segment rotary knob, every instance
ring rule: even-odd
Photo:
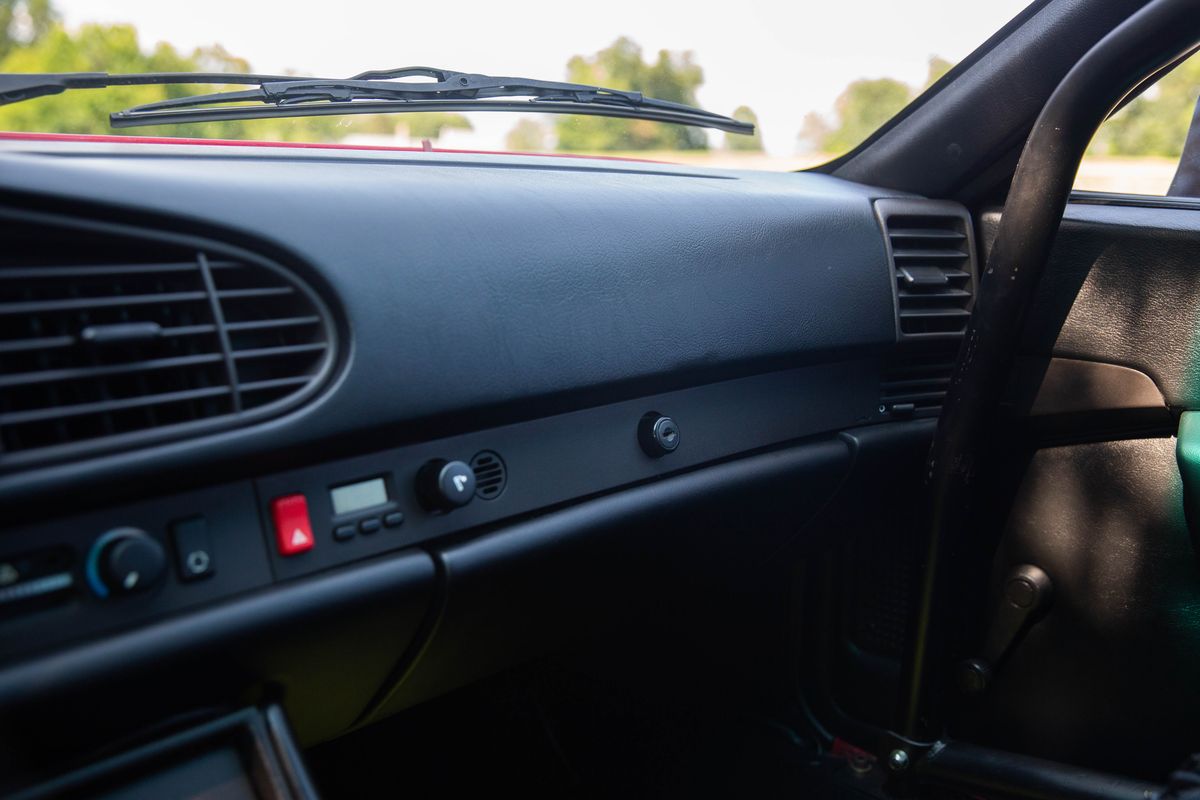
[[[141,593],[149,590],[161,582],[166,570],[166,554],[161,544],[144,531],[136,528],[117,528],[103,535],[93,544],[86,563],[87,580],[92,591],[100,598]]]
[[[417,481],[417,491],[423,505],[430,510],[446,512],[464,506],[470,502],[476,492],[476,481],[474,473],[469,465],[461,461],[449,461],[442,459],[436,459],[426,463],[418,472]]]

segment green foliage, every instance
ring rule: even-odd
[[[827,152],[847,152],[858,145],[905,106],[913,97],[911,87],[900,81],[888,78],[875,79],[864,79],[852,82],[835,101],[835,110],[838,122],[821,144],[821,149]]]
[[[521,118],[506,136],[505,146],[508,151],[517,152],[540,152],[545,150],[549,134],[545,125],[533,119]]]
[[[457,113],[433,112],[405,116],[401,124],[407,128],[409,138],[415,141],[427,140],[436,141],[446,129],[473,130],[473,126],[466,117]]]
[[[806,115],[798,139],[809,147],[828,153],[844,153],[856,147],[913,100],[919,92],[916,88],[891,78],[857,80],[848,85],[835,101],[835,117],[832,123],[813,111]],[[921,91],[928,88],[953,68],[953,63],[936,55],[929,58],[927,76]]]
[[[402,127],[413,140],[436,140],[449,129],[472,130],[471,122],[461,114],[342,116],[174,124],[115,130],[109,126],[110,112],[163,100],[244,87],[167,85],[163,86],[124,86],[73,91],[0,107],[0,130],[90,134],[116,134],[286,141],[336,141],[352,133],[393,134]],[[145,72],[252,72],[251,64],[216,45],[182,53],[166,42],[144,50],[132,25],[85,24],[75,31],[61,27],[50,0],[0,0],[0,72],[25,73],[74,72],[140,73]],[[659,52],[654,62],[644,62],[640,46],[624,37],[592,57],[575,56],[568,65],[569,80],[645,92],[647,96],[692,105],[704,75],[690,53]],[[569,116],[559,120],[557,132],[558,147],[573,151],[707,149],[707,137],[702,130],[646,121]],[[545,125],[522,119],[510,135],[510,150],[543,150],[550,135]],[[751,139],[751,149],[761,149],[761,140]]]
[[[738,134],[725,134],[725,146],[727,150],[745,152],[763,152],[762,136],[757,116],[750,107],[742,105],[733,112],[732,117],[740,121],[752,123],[756,126],[754,134],[750,136]]]
[[[621,37],[608,47],[589,57],[576,55],[567,64],[567,81],[617,89],[642,91],[646,96],[691,105],[697,105],[695,91],[703,82],[703,70],[695,63],[692,52],[674,53],[662,49],[653,63],[644,62],[641,47],[628,37]],[[704,150],[708,147],[706,134],[700,129],[648,121],[576,116],[560,117],[557,123],[557,145],[560,150],[576,152],[649,150]]]
[[[57,18],[49,0],[0,0],[0,60],[15,48],[35,42],[47,33]]]
[[[1091,144],[1089,154],[1095,155],[1180,157],[1200,91],[1200,57],[1193,56],[1163,78],[1143,95],[1135,99],[1101,126]]]
[[[954,63],[935,55],[928,60],[928,71],[926,81],[923,88],[927,89],[951,70],[955,65]]]
[[[135,29],[131,26],[84,25],[74,37],[61,27],[55,26],[35,42],[15,49],[0,63],[0,72],[104,72],[180,71],[190,69],[189,61],[168,45],[161,44],[149,55],[140,50]],[[126,107],[184,95],[189,87],[156,87],[116,87],[104,90],[79,90],[41,99],[0,107],[0,129],[75,133],[109,133],[107,113]],[[193,135],[171,125],[169,131],[161,130],[165,135]],[[223,135],[233,123],[220,123],[223,132],[211,135]]]
[[[114,130],[109,126],[109,112],[151,102],[236,87],[170,85],[166,86],[131,86],[79,90],[0,107],[0,130],[92,134],[119,134],[293,141],[335,141],[350,133],[391,131],[395,121],[376,117],[321,117],[288,119],[214,122],[192,125],[167,125],[145,128]],[[249,63],[230,54],[218,45],[198,49],[186,56],[162,42],[148,52],[142,50],[134,26],[86,24],[72,34],[53,21],[53,13],[45,0],[26,0],[21,11],[29,19],[36,13],[48,23],[25,25],[37,34],[25,40],[8,38],[9,52],[0,61],[0,72],[94,72],[126,73],[172,71],[251,72]],[[0,6],[0,31],[4,30],[4,12],[14,12],[12,1]]]
[[[1194,112],[1200,87],[1200,55],[1187,60],[1140,97],[1134,100],[1101,127],[1090,146],[1089,155],[1180,157]],[[798,139],[807,146],[829,153],[844,153],[855,147],[912,100],[917,92],[897,79],[857,80],[846,87],[836,101],[834,118],[831,122],[815,112],[806,115]],[[928,73],[924,88],[928,88],[955,66],[941,57],[930,57]]]

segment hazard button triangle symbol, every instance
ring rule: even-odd
[[[296,555],[312,549],[314,541],[306,499],[303,494],[294,494],[274,499],[271,504],[272,519],[274,524],[276,544],[279,555],[287,557]]]

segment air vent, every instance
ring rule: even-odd
[[[506,485],[506,470],[504,462],[497,453],[490,451],[482,451],[472,458],[469,465],[474,473],[476,481],[476,496],[485,500],[495,499],[503,492]]]
[[[898,329],[901,338],[960,338],[966,329],[974,294],[973,244],[969,216],[964,208],[955,204],[937,201],[908,201],[886,200],[877,202],[876,207],[888,241],[888,248],[894,272]]]
[[[973,304],[976,282],[972,225],[966,209],[956,203],[924,200],[879,200],[875,206],[885,234],[893,273],[898,346],[884,363],[880,391],[880,411],[895,417],[921,417],[938,416],[944,401],[959,346],[965,333]]]
[[[940,412],[946,394],[954,364],[957,348],[934,345],[922,350],[903,350],[893,355],[884,365],[880,396],[881,410],[892,415],[917,418],[935,416]]]
[[[6,468],[33,461],[148,443],[256,420],[283,411],[311,396],[329,373],[335,354],[330,312],[307,286],[276,264],[227,246],[0,209],[0,465]]]

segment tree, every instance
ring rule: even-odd
[[[506,136],[505,145],[506,149],[513,152],[539,152],[545,150],[547,141],[550,133],[545,125],[533,119],[521,118]]]
[[[424,140],[435,141],[448,129],[473,130],[473,126],[467,118],[458,113],[432,112],[406,115],[402,123],[406,128],[410,139],[414,141],[420,141]]]
[[[57,18],[49,0],[0,0],[0,61],[14,49],[37,41],[50,30]]]
[[[909,103],[918,93],[917,89],[894,78],[860,79],[849,84],[835,100],[834,117],[832,123],[813,111],[806,116],[797,140],[809,147],[828,153],[844,153],[856,147]],[[929,87],[954,67],[953,63],[936,55],[929,58],[926,81],[923,88]]]
[[[186,71],[192,68],[191,62],[169,45],[161,44],[148,56],[141,51],[133,26],[88,24],[81,27],[74,36],[57,24],[35,41],[12,49],[0,63],[0,72],[101,72]],[[74,133],[109,133],[108,113],[122,108],[194,93],[191,86],[121,86],[103,90],[81,90],[0,107],[0,128],[8,130],[26,130]],[[155,131],[169,135],[188,135],[181,126],[168,126]],[[220,123],[220,130],[225,136],[236,130],[228,123]]]
[[[912,98],[912,90],[906,83],[890,78],[856,80],[851,83],[836,100],[835,107],[838,123],[823,143],[822,149],[827,152],[846,152],[858,145],[905,106]]]
[[[662,49],[653,63],[645,63],[640,45],[626,37],[621,37],[608,47],[589,57],[575,55],[567,64],[567,81],[624,90],[640,91],[650,97],[691,105],[697,105],[695,92],[703,82],[703,71],[695,62],[692,52],[675,53]],[[701,129],[641,120],[630,120],[570,115],[559,118],[556,125],[558,149],[578,152],[624,150],[707,150],[707,137]]]
[[[755,132],[750,136],[739,134],[725,134],[725,146],[727,150],[746,152],[763,152],[761,129],[758,124],[757,114],[750,108],[744,105],[739,107],[733,112],[732,117],[740,121],[751,123],[755,125]]]
[[[7,54],[0,58],[0,72],[224,72],[252,72],[248,62],[231,54],[219,45],[201,48],[186,56],[167,43],[161,43],[148,53],[142,50],[135,27],[127,25],[86,24],[71,33],[58,24],[48,0],[0,0],[0,34],[0,47],[7,43]],[[98,134],[118,133],[145,134],[144,129],[112,130],[107,119],[110,112],[136,105],[217,90],[221,87],[174,85],[128,86],[79,90],[0,107],[0,130]],[[315,117],[307,118],[212,122],[196,125],[162,125],[148,129],[153,135],[245,139],[334,141],[351,133],[393,129],[394,122],[382,124],[379,117]],[[14,26],[33,32],[29,35],[12,35]],[[20,25],[12,21],[20,18],[24,20]]]
[[[1200,57],[1193,56],[1180,65],[1142,95],[1132,101],[1101,126],[1090,147],[1089,153],[1095,155],[1180,157],[1195,108],[1200,80]]]
[[[951,70],[955,65],[954,63],[935,55],[929,58],[928,63],[928,69],[926,81],[923,88],[927,89]]]

